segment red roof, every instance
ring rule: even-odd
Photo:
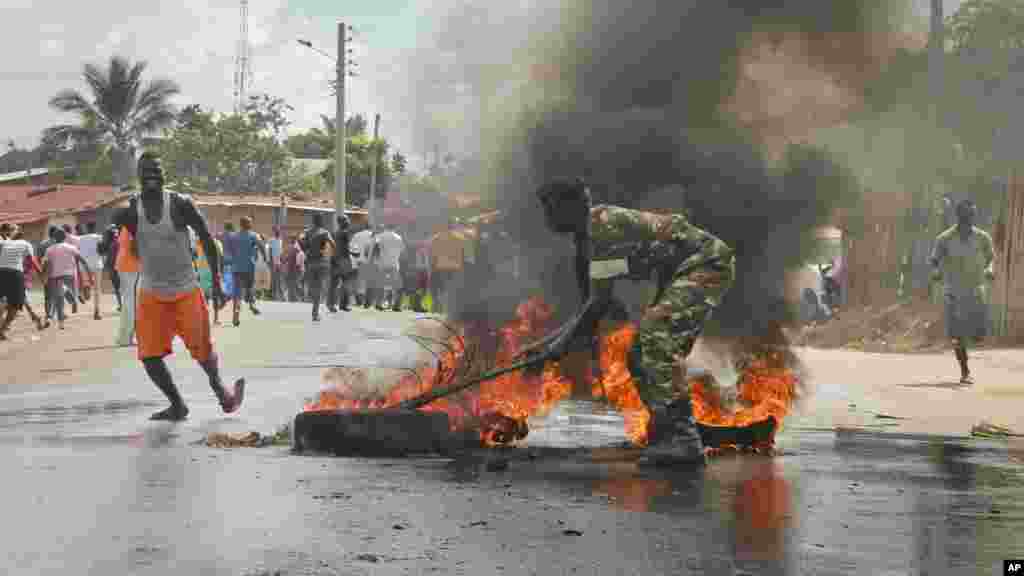
[[[63,185],[40,189],[26,185],[0,187],[0,222],[19,223],[35,222],[49,217],[91,210],[123,200],[130,196],[131,191],[115,192],[111,185]]]

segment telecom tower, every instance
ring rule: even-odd
[[[243,113],[247,97],[246,91],[250,86],[252,78],[248,32],[248,0],[241,0],[241,26],[235,65],[234,82],[235,113]]]

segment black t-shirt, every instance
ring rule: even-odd
[[[323,228],[315,228],[308,233],[307,240],[307,245],[309,249],[307,253],[307,266],[320,266],[325,265],[329,262],[324,255],[326,247],[331,238],[330,232]]]

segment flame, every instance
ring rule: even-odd
[[[693,379],[688,383],[694,418],[700,423],[710,426],[733,427],[744,427],[773,418],[777,425],[781,424],[789,412],[796,395],[798,380],[796,372],[784,362],[781,354],[770,353],[753,357],[741,373],[738,388],[737,405],[733,410],[724,407],[716,391],[708,387],[703,379]],[[755,451],[770,450],[772,441],[766,445],[749,447]],[[737,448],[733,447],[712,447],[717,448]]]
[[[496,366],[508,365],[525,345],[543,337],[550,328],[552,309],[537,297],[519,305],[514,319],[494,333],[483,335],[474,332],[474,326],[461,327],[462,334],[451,336],[436,365],[428,365],[399,379],[383,396],[360,398],[351,385],[343,379],[321,392],[315,400],[305,406],[305,411],[344,410],[367,410],[388,408],[437,387],[448,384],[465,366],[485,338],[496,337],[497,343],[494,359]],[[447,412],[453,431],[478,427],[483,442],[488,445],[507,443],[525,437],[527,418],[545,414],[571,393],[571,382],[558,373],[557,365],[549,364],[536,376],[520,370],[482,383],[471,391],[436,400],[420,410]]]
[[[487,445],[503,444],[523,438],[527,433],[526,420],[532,416],[542,416],[573,392],[572,381],[561,374],[558,363],[547,363],[539,375],[532,375],[524,371],[513,372],[483,383],[467,393],[439,399],[420,409],[426,411],[445,411],[449,416],[453,432],[474,427],[479,428],[482,442]],[[305,411],[348,410],[367,410],[387,408],[449,382],[452,377],[469,359],[467,347],[482,339],[479,334],[473,334],[473,327],[463,327],[464,334],[451,337],[437,365],[423,367],[414,374],[403,376],[382,396],[363,398],[358,394],[358,375],[346,375],[319,393],[316,399],[305,406]],[[605,398],[624,413],[628,438],[641,445],[646,441],[646,427],[650,416],[640,397],[626,365],[626,356],[637,330],[633,326],[625,325],[602,337],[602,354],[599,360],[602,376],[591,384],[594,396]],[[494,357],[496,366],[508,365],[524,346],[545,336],[551,328],[552,309],[537,297],[518,305],[516,318],[497,331],[497,349]]]
[[[451,337],[438,362],[401,377],[387,392],[369,397],[359,394],[358,375],[342,375],[305,407],[305,411],[348,410],[369,410],[393,407],[406,400],[448,383],[474,361],[474,354],[489,341],[494,341],[493,363],[483,369],[510,364],[523,347],[545,336],[551,329],[552,309],[539,298],[532,298],[517,306],[516,317],[495,332],[482,333],[477,326],[460,326],[460,334]],[[544,415],[573,392],[573,381],[563,374],[557,362],[549,362],[539,374],[516,371],[482,383],[469,391],[436,400],[420,409],[424,411],[442,411],[448,414],[453,431],[478,429],[483,444],[490,446],[510,443],[524,438],[528,431],[526,423],[530,417]],[[624,415],[626,436],[636,445],[646,445],[650,412],[643,402],[627,365],[627,356],[637,332],[633,324],[620,324],[600,335],[599,376],[589,384],[592,397],[605,399]],[[707,400],[707,394],[699,383],[690,382],[695,414],[699,422],[720,425],[744,425],[772,416],[781,422],[793,397],[795,379],[785,370],[777,370],[766,360],[760,364],[756,363],[742,376],[740,398],[753,406],[738,413],[726,413]]]
[[[636,445],[646,445],[650,412],[642,401],[627,364],[627,356],[637,332],[637,328],[631,324],[626,324],[601,337],[599,365],[602,376],[593,383],[592,390],[593,397],[604,397],[623,414],[626,425],[626,435]]]

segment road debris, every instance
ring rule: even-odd
[[[971,431],[971,435],[976,437],[991,438],[999,438],[1022,437],[1024,434],[1020,434],[1015,432],[1009,428],[1004,426],[994,424],[983,419],[979,424],[972,426]]]

